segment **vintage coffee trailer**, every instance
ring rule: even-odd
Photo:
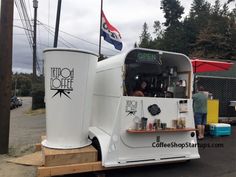
[[[192,107],[192,82],[193,76],[191,63],[188,57],[183,54],[163,51],[137,48],[126,53],[111,57],[105,60],[98,62],[95,80],[95,84],[93,100],[91,126],[89,130],[89,138],[93,141],[93,145],[99,150],[99,157],[102,161],[102,166],[107,167],[126,166],[130,165],[158,163],[176,161],[180,161],[199,158],[194,121]],[[142,82],[146,82],[146,88],[142,90],[144,97],[133,96],[135,91]]]

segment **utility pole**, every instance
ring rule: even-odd
[[[58,0],[57,13],[56,24],[55,29],[54,44],[54,48],[57,48],[58,40],[58,36],[59,28],[60,20],[61,6],[61,0]]]
[[[101,53],[101,43],[102,29],[102,20],[103,6],[103,0],[101,0],[100,16],[100,24],[99,39],[99,61],[103,59],[103,57]]]
[[[10,116],[10,99],[11,95],[12,69],[12,42],[13,20],[13,16],[14,0],[0,0],[0,115],[0,154],[4,154],[8,153],[9,141],[9,136]]]
[[[34,92],[34,86],[36,82],[36,76],[37,78],[36,72],[36,68],[37,52],[37,41],[36,43],[37,39],[37,14],[38,2],[37,0],[33,0],[34,16],[34,24],[33,39],[33,66],[32,70],[33,68],[32,84],[32,89]],[[32,96],[32,109],[34,109],[35,99],[34,93]]]
[[[14,95],[17,96],[17,75],[14,77],[16,77],[15,80],[15,84]]]
[[[36,54],[37,50],[37,42],[36,44],[37,36],[37,14],[38,2],[37,0],[33,0],[34,16],[34,25],[33,40],[33,80],[36,80],[36,66],[37,52]]]

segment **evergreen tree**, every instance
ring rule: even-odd
[[[185,39],[186,44],[185,45],[185,50],[186,50],[185,54],[189,55],[190,54],[195,50],[195,44],[198,36],[201,30],[202,29],[203,29],[207,26],[210,13],[210,4],[204,0],[193,0],[193,3],[191,4],[191,8],[188,16],[184,19],[183,24]]]
[[[179,20],[184,12],[184,7],[179,4],[181,3],[177,0],[162,0],[161,3],[161,10],[162,8],[165,15],[164,16],[166,20],[167,21],[163,24],[167,27],[178,24],[179,22]]]
[[[205,14],[206,15],[208,16],[210,11],[210,4],[204,0],[194,0],[191,6],[190,13],[190,18],[194,18],[193,19],[201,17],[199,18],[201,18],[205,16],[206,18]]]
[[[143,24],[143,30],[141,34],[140,39],[139,47],[145,48],[149,48],[150,46],[150,42],[152,39],[151,40],[151,35],[148,31],[148,26],[146,22]]]
[[[140,47],[151,48],[172,51],[176,52],[180,52],[191,56],[198,57],[236,60],[236,6],[231,11],[228,7],[228,4],[236,1],[236,0],[228,0],[228,3],[220,4],[220,0],[215,0],[215,3],[212,5],[205,0],[193,0],[189,14],[185,17],[183,21],[179,21],[183,13],[183,8],[178,0],[161,0],[161,10],[162,8],[166,19],[165,23],[163,23],[166,28],[163,30],[159,21],[155,21],[153,25],[155,37],[152,41],[146,22],[143,26],[143,31],[140,37]]]
[[[212,14],[219,15],[220,15],[221,10],[220,7],[221,9],[220,1],[219,0],[215,0],[215,3],[212,9]]]
[[[154,32],[153,32],[155,36],[155,37],[150,43],[150,48],[155,49],[163,49],[161,46],[161,40],[163,37],[164,31],[162,30],[160,21],[154,21],[153,28],[154,28]]]
[[[162,32],[161,28],[161,24],[160,21],[154,21],[154,26],[153,24],[154,32],[153,33],[158,37],[160,37]]]
[[[161,37],[162,38],[155,42],[160,44],[157,45],[159,45],[161,49],[166,50],[177,52],[181,52],[185,51],[185,44],[184,42],[185,38],[184,34],[183,27],[182,23],[179,21],[182,16],[183,12],[184,14],[184,9],[183,7],[178,0],[162,0],[161,3],[161,10],[162,8],[165,15],[164,16],[166,19],[165,23],[163,24],[167,27],[165,31]]]
[[[223,8],[221,10],[221,5],[219,1],[220,0],[216,0],[214,5],[211,7],[210,11],[210,15],[208,19],[208,22],[205,28],[200,29],[200,31],[197,37],[197,39],[194,45],[194,50],[192,54],[196,56],[196,55],[201,57],[210,58],[224,58],[231,59],[235,57],[235,40],[234,35],[236,31],[235,24],[235,22],[232,23],[230,19],[227,4],[224,4]]]

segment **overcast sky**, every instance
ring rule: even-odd
[[[90,50],[96,53],[98,53],[100,6],[100,0],[62,0],[61,18],[60,25],[59,40],[58,47],[67,47]],[[156,20],[163,22],[165,21],[163,12],[160,8],[160,0],[104,0],[103,9],[106,16],[110,23],[120,31],[122,37],[123,45],[124,46],[122,52],[125,52],[133,47],[134,43],[139,41],[139,37],[142,30],[142,24],[146,21],[149,26],[149,31],[153,32],[153,22]],[[38,29],[37,36],[39,65],[42,65],[42,51],[46,48],[53,46],[53,36],[56,18],[57,0],[39,0],[38,5],[38,19],[41,23],[38,24]],[[15,26],[22,26],[17,9],[15,6],[14,17],[13,46],[13,71],[24,72],[32,72],[32,51],[23,30]],[[113,46],[102,40],[102,53],[109,55],[114,55],[119,53],[119,51],[115,50]],[[185,9],[185,15],[188,14],[192,1],[190,0],[180,0],[181,4]],[[33,9],[32,0],[25,0],[30,19],[33,19]],[[214,3],[214,0],[207,0],[211,3]],[[221,0],[221,4],[228,0]],[[51,31],[47,32],[49,28]]]

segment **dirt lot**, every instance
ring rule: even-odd
[[[30,96],[25,98],[21,98],[23,99],[23,106],[15,109],[11,111],[10,126],[9,155],[0,155],[0,177],[30,177],[35,176],[36,171],[34,167],[24,166],[5,162],[7,160],[33,151],[35,143],[39,142],[40,138],[40,135],[45,134],[45,115],[43,110],[41,110],[34,112],[29,111],[31,106],[31,100]]]

